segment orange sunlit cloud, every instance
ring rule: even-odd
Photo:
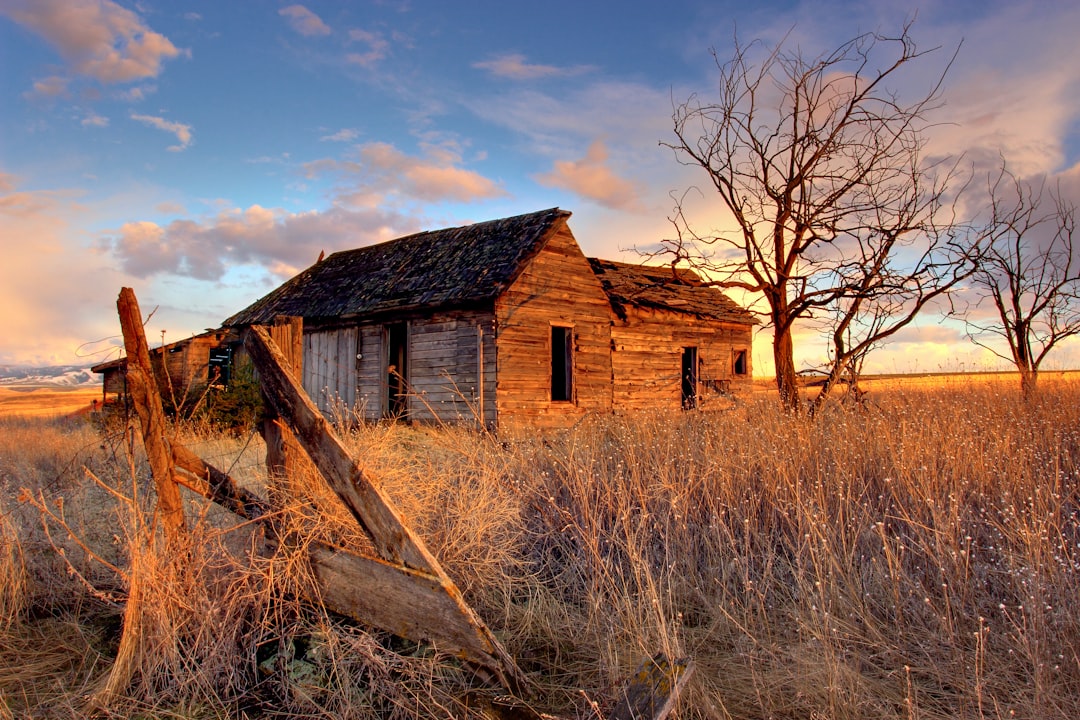
[[[303,5],[295,4],[279,9],[279,15],[288,18],[289,23],[296,32],[306,37],[329,35],[332,31],[319,16]]]
[[[585,157],[576,161],[557,160],[552,171],[537,176],[538,181],[545,185],[567,189],[608,208],[629,211],[641,210],[640,191],[635,183],[618,176],[608,165],[608,152],[603,142],[597,139],[588,148]]]
[[[180,55],[181,51],[163,35],[153,31],[133,12],[109,0],[16,0],[4,4],[3,11],[17,22],[39,34],[49,42],[78,74],[95,78],[103,83],[123,83],[157,76],[161,72],[163,61]]]

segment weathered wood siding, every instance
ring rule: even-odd
[[[480,397],[484,399],[483,420],[489,426],[495,423],[496,360],[492,313],[480,311],[437,312],[428,317],[394,318],[394,322],[406,322],[408,335],[406,379],[408,418],[421,421],[480,421]],[[312,329],[305,333],[304,388],[324,414],[345,411],[358,419],[377,422],[388,410],[387,325],[382,323],[367,324],[329,330]],[[479,367],[481,338],[483,343],[483,371]],[[483,392],[477,383],[481,375],[484,383]]]
[[[564,225],[496,303],[498,370],[497,405],[499,426],[568,426],[588,412],[610,412],[612,405],[610,332],[610,306],[600,284],[568,228]],[[551,329],[553,325],[573,327],[573,390],[571,401],[551,401]]]
[[[479,423],[482,417],[486,426],[495,424],[496,362],[492,312],[479,313],[438,313],[430,317],[416,319],[409,322],[408,371],[408,411],[410,420],[439,421]],[[482,396],[485,403],[482,414],[479,403]]]
[[[708,409],[710,400],[728,392],[747,392],[751,386],[752,369],[750,365],[751,326],[709,321],[678,313],[630,307],[626,321],[616,319],[611,331],[614,408],[619,412],[640,409],[679,409],[682,405],[681,369],[683,348],[697,347],[699,365],[698,390],[699,408]],[[746,373],[740,376],[734,375],[734,357],[737,350],[746,350]]]
[[[384,374],[386,361],[385,332],[383,325],[366,324],[359,327],[360,344],[357,352],[361,355],[358,365],[357,392],[358,403],[357,412],[366,421],[376,421],[382,417],[385,410],[387,382]]]
[[[345,413],[351,413],[356,406],[357,396],[357,355],[360,351],[358,343],[358,327],[353,326],[327,330],[314,329],[304,332],[303,373],[302,384],[305,391],[323,414],[332,417]]]
[[[223,341],[224,333],[197,336],[150,350],[152,368],[161,393],[170,403],[174,398],[177,404],[193,401],[201,395],[209,380],[209,355],[212,348],[216,347]]]
[[[126,365],[119,365],[119,366],[107,369],[103,371],[103,391],[104,395],[113,394],[121,395],[127,393],[126,378]]]

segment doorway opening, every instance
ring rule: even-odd
[[[387,378],[387,413],[389,417],[400,418],[406,416],[408,408],[407,387],[408,365],[408,326],[406,322],[390,324],[386,328],[387,346],[388,350],[386,370]]]
[[[698,405],[698,347],[684,347],[682,351],[681,372],[681,400],[683,409],[695,409]]]

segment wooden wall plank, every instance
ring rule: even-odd
[[[497,326],[497,408],[500,426],[517,425],[564,426],[575,422],[587,412],[607,412],[611,410],[610,306],[600,284],[568,228],[564,226],[548,242],[496,304]],[[551,329],[553,325],[573,327],[573,402],[551,401]]]
[[[616,321],[612,329],[613,358],[612,363],[614,405],[617,411],[641,409],[680,409],[682,400],[681,374],[682,348],[696,346],[700,363],[699,378],[699,407],[706,409],[722,390],[749,391],[751,383],[751,373],[735,377],[732,366],[735,349],[750,350],[752,327],[702,319],[677,313],[629,307],[626,321]]]

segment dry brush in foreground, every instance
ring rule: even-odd
[[[866,409],[829,408],[812,421],[788,416],[763,399],[720,415],[685,414],[605,418],[542,437],[489,437],[453,429],[368,426],[348,437],[490,627],[537,683],[536,707],[565,717],[602,718],[614,703],[616,689],[642,656],[658,651],[694,657],[697,668],[678,712],[686,718],[1080,717],[1080,404],[1080,383],[1062,380],[1025,405],[1010,384],[878,392]],[[451,657],[343,622],[296,599],[310,586],[301,558],[305,538],[354,543],[334,517],[333,501],[295,489],[280,522],[295,530],[294,541],[267,557],[253,528],[191,497],[189,517],[198,517],[193,543],[178,554],[163,554],[148,529],[151,483],[123,428],[101,435],[90,424],[8,419],[0,423],[0,717],[80,717],[91,709],[110,717],[437,717],[462,716],[471,673]],[[188,443],[251,483],[262,483],[257,442],[185,432]],[[135,647],[115,647],[122,614],[142,629]],[[330,518],[312,516],[310,505],[323,506]]]

